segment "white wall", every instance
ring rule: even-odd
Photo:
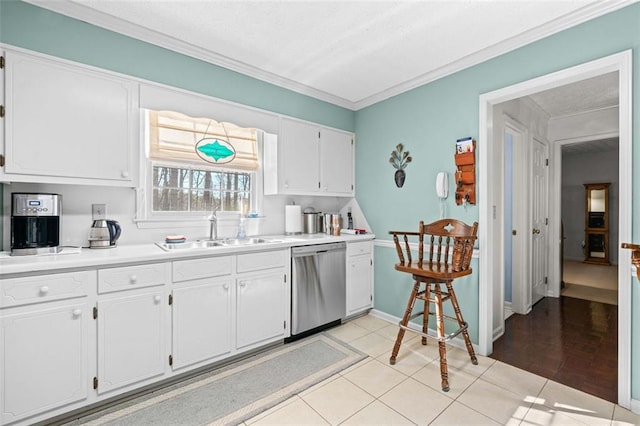
[[[107,218],[119,221],[123,231],[118,244],[135,244],[162,241],[166,235],[177,234],[184,234],[190,239],[207,238],[210,224],[204,215],[201,221],[177,224],[160,228],[147,229],[138,227],[134,220],[136,209],[136,194],[134,189],[126,188],[91,186],[40,184],[13,183],[4,185],[3,222],[3,250],[10,250],[10,226],[11,192],[41,192],[61,194],[63,199],[61,230],[61,245],[72,246],[88,246],[88,232],[92,223],[91,212],[91,205],[95,203],[107,204]],[[354,210],[354,226],[370,229],[353,200],[349,198],[326,197],[280,196],[264,196],[261,213],[266,218],[261,224],[261,235],[284,234],[284,206],[293,202],[304,207],[313,206],[317,211],[342,213],[345,221],[347,208]]]

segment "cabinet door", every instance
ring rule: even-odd
[[[354,191],[354,175],[353,134],[339,131],[327,128],[322,128],[320,142],[320,172],[321,192],[329,194],[353,195]]]
[[[172,320],[173,329],[172,346],[173,366],[174,370],[203,361],[215,359],[231,352],[232,348],[232,279],[226,279],[218,280],[205,279],[186,283],[187,286],[173,289]]]
[[[279,155],[278,164],[280,193],[299,194],[317,193],[319,189],[319,168],[318,151],[319,127],[312,124],[283,118],[281,122],[281,129],[279,141],[280,146],[278,151]]]
[[[91,69],[20,53],[6,52],[6,161],[4,173],[9,174],[14,181],[29,181],[42,176],[53,177],[48,182],[72,183],[74,179],[100,180],[112,184],[131,185],[136,174],[131,168],[136,161],[137,143],[136,85],[126,80]]]
[[[284,338],[286,327],[286,301],[285,274],[281,270],[272,272],[265,272],[258,276],[244,277],[239,277],[237,283],[237,349],[244,348],[248,346]]]
[[[0,395],[0,424],[5,424],[60,407],[85,400],[88,396],[88,330],[91,319],[89,306],[85,303],[61,304],[47,304],[48,307],[37,306],[17,313],[0,316],[0,376],[4,386]]]
[[[168,356],[165,352],[165,318],[168,307],[163,291],[157,290],[125,295],[98,301],[98,314],[97,318],[98,328],[98,393],[101,394],[152,378],[163,374],[168,361]]]
[[[359,256],[353,256],[348,258],[347,276],[347,315],[358,313],[372,307],[373,273],[372,259],[370,255],[363,255]]]

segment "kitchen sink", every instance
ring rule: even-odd
[[[156,243],[159,247],[166,251],[197,249],[217,247],[221,247],[225,245],[221,241],[205,240],[201,240],[197,241],[178,243]]]
[[[273,242],[281,242],[281,240],[269,240],[261,238],[246,238],[244,239],[235,239],[213,240],[201,240],[189,242],[177,243],[156,243],[160,248],[167,251],[198,249],[235,246],[259,244]]]
[[[259,244],[268,242],[270,241],[262,238],[246,238],[244,239],[226,239],[221,241],[223,245],[233,246],[238,245],[246,245]]]

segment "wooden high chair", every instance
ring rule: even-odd
[[[454,219],[443,219],[426,225],[421,220],[418,232],[391,231],[399,259],[395,269],[412,275],[415,282],[403,317],[399,324],[400,329],[390,358],[390,364],[394,364],[410,320],[423,315],[422,334],[422,344],[427,345],[427,337],[433,337],[438,341],[439,349],[442,388],[445,392],[449,390],[448,373],[445,342],[462,333],[471,362],[477,365],[477,359],[467,330],[468,325],[463,319],[452,284],[454,279],[471,274],[470,262],[477,233],[478,223],[476,222],[471,226]],[[408,237],[418,237],[418,260],[413,260]],[[444,315],[442,303],[449,300],[452,304],[456,318]],[[429,315],[434,315],[437,321],[436,328],[436,336],[428,335]],[[446,336],[444,322],[446,320],[455,321],[459,328]],[[424,304],[423,311],[412,314],[416,300],[422,300]],[[435,307],[435,314],[429,311],[431,302]],[[425,258],[425,247],[429,251]],[[441,289],[444,283],[446,290]]]

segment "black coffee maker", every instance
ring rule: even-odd
[[[61,209],[61,195],[57,194],[19,193],[12,193],[11,224],[11,255],[22,255],[49,254],[59,252],[60,217]]]

